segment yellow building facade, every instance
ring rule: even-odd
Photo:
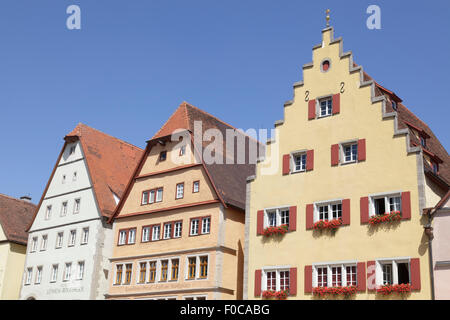
[[[435,195],[430,189],[424,173],[424,149],[410,141],[415,131],[401,123],[402,114],[411,115],[395,94],[379,85],[354,63],[351,52],[343,53],[343,39],[334,39],[332,27],[322,30],[322,42],[313,48],[313,62],[303,66],[303,81],[294,84],[294,98],[284,105],[284,119],[275,123],[276,135],[267,144],[266,157],[257,164],[256,174],[248,179],[247,190],[244,299],[259,299],[274,296],[275,292],[287,292],[287,299],[315,299],[345,296],[355,299],[431,299],[428,239],[423,233],[427,218],[422,218],[422,210]],[[406,294],[394,293],[385,295],[377,291],[387,284],[396,289],[398,284],[409,284]],[[376,223],[383,213],[402,212],[398,221]],[[279,228],[286,224],[289,230],[284,235],[270,235],[270,228]],[[341,287],[352,293],[339,295],[332,293],[331,287]],[[270,173],[269,167],[279,167],[275,173]],[[333,231],[332,220],[338,224]]]

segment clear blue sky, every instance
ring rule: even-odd
[[[449,131],[450,47],[450,1],[380,1],[348,0],[344,1],[204,0],[179,1],[171,0],[0,0],[0,192],[17,197],[29,193],[37,204],[63,144],[63,137],[81,122],[142,147],[184,99],[239,128],[272,128],[275,121],[283,118],[283,103],[293,97],[293,83],[302,79],[301,67],[312,60],[312,47],[321,42],[321,31],[325,25],[325,9],[330,8],[335,37],[344,37],[344,51],[352,50],[356,62],[384,86],[396,92],[410,109],[429,125],[448,150],[450,143]],[[73,3],[81,7],[82,30],[73,31],[66,29],[66,8]],[[382,30],[369,30],[366,26],[366,9],[371,4],[379,4],[382,14]]]

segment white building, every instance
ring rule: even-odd
[[[20,299],[103,299],[108,287],[109,263],[112,247],[112,226],[106,222],[113,212],[143,152],[141,149],[82,124],[79,124],[71,133],[64,138],[65,143],[45,189],[34,218],[29,228],[28,245]]]

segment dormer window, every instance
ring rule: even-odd
[[[167,156],[167,151],[161,151],[159,157],[159,161],[165,161]]]
[[[426,148],[426,140],[422,135],[420,138],[420,142],[422,146],[422,147]]]
[[[392,107],[396,112],[397,110],[397,102],[393,100],[391,101],[392,105]]]
[[[432,165],[433,173],[438,174],[439,170],[439,166],[436,162],[432,162]]]

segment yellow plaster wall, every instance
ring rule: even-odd
[[[407,154],[405,136],[394,137],[394,120],[383,120],[381,103],[372,104],[370,86],[360,88],[359,72],[349,73],[349,57],[339,58],[339,43],[330,44],[330,30],[323,34],[324,47],[313,50],[313,67],[304,69],[304,85],[295,89],[293,104],[285,108],[284,124],[279,126],[278,149],[279,171],[274,175],[261,175],[261,169],[266,163],[260,163],[257,168],[257,178],[251,185],[248,291],[249,300],[254,298],[254,271],[265,266],[289,265],[298,267],[298,290],[297,299],[310,299],[311,295],[304,295],[304,266],[322,262],[331,262],[347,260],[368,261],[379,258],[402,257],[421,258],[422,291],[412,294],[411,298],[430,298],[427,246],[424,242],[418,198],[416,154]],[[376,230],[360,224],[360,198],[371,194],[392,191],[411,191],[412,221],[404,221],[394,228],[381,227]],[[351,199],[351,225],[343,227],[333,236],[305,230],[306,205],[318,201],[338,199]],[[285,235],[282,241],[271,240],[263,241],[261,236],[256,236],[257,210],[283,205],[297,206],[297,231]],[[353,139],[366,139],[366,161],[354,164],[331,167],[331,145]],[[309,97],[313,99],[320,96],[339,93],[343,81],[345,92],[341,93],[340,114],[329,117],[308,121],[308,104],[305,100],[305,92],[309,90]],[[303,149],[314,149],[314,171],[282,176],[282,154]],[[320,72],[320,62],[326,58],[331,59],[331,67],[327,73]],[[374,294],[357,294],[358,299],[373,299]],[[267,154],[270,155],[274,145],[269,145]]]
[[[0,299],[5,300],[17,300],[19,297],[26,254],[26,246],[16,244],[12,242],[0,244],[0,263],[3,263],[0,266]]]

